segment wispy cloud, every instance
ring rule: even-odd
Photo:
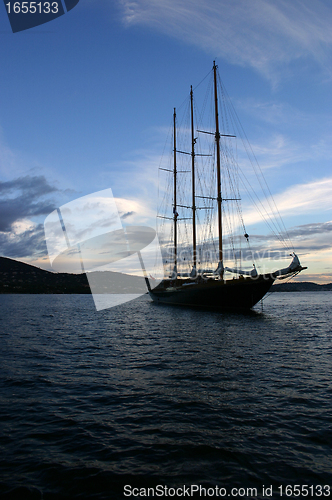
[[[118,209],[119,215],[123,222],[127,225],[136,224],[141,225],[145,224],[149,224],[154,220],[155,216],[155,212],[144,199],[115,198],[115,201]]]
[[[283,193],[276,196],[275,200],[280,212],[285,215],[292,215],[302,213],[308,214],[317,211],[321,213],[332,210],[332,177],[322,179],[309,183],[292,186]]]
[[[251,163],[252,162],[256,164],[255,156],[257,158],[259,166],[262,171],[273,168],[277,168],[285,166],[290,166],[299,162],[309,160],[313,158],[313,153],[310,147],[304,148],[302,144],[280,133],[275,133],[268,138],[252,144],[252,151],[254,152],[254,156],[250,155],[248,159],[248,153],[244,149],[241,144],[238,150],[241,155],[241,159],[240,163],[244,173],[247,174],[252,170]],[[248,164],[249,158],[251,160]]]
[[[288,169],[298,163],[306,163],[306,171],[309,171],[313,168],[322,170],[321,166],[326,160],[330,161],[332,154],[331,138],[327,135],[314,142],[308,144],[280,133],[275,133],[268,138],[252,144],[252,149],[261,169],[264,171],[273,168],[285,167]],[[245,173],[247,170],[248,159],[246,153],[241,146],[238,150],[242,155],[241,160],[241,168],[244,168]],[[252,160],[256,163],[255,159],[252,156]],[[287,176],[287,173],[282,174]]]
[[[265,211],[268,217],[272,217],[275,215],[271,213],[270,206],[277,206],[279,214],[284,218],[291,216],[307,215],[315,213],[320,214],[320,218],[327,218],[332,210],[332,177],[321,179],[311,182],[292,186],[281,193],[274,196],[274,201],[268,200]],[[244,212],[244,217],[248,225],[263,221],[262,215],[255,210],[250,209]]]
[[[306,236],[321,235],[325,233],[329,236],[330,240],[330,247],[332,247],[332,220],[327,222],[319,223],[314,223],[306,224],[293,228],[289,232],[289,234],[292,238],[302,236]]]
[[[280,65],[289,63],[297,59],[310,57],[326,68],[329,64],[329,60],[332,43],[332,11],[325,1],[318,0],[314,2],[307,0],[249,0],[190,0],[120,0],[123,10],[123,19],[128,26],[138,24],[151,27],[191,44],[198,46],[212,54],[222,57],[236,64],[252,66],[269,78],[273,76]]]

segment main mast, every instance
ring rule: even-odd
[[[195,145],[194,130],[193,107],[193,91],[191,86],[190,96],[191,110],[191,134],[192,150],[191,154],[192,158],[192,220],[193,242],[193,263],[192,276],[195,277],[196,275],[196,265],[197,261],[196,248],[196,215],[195,192]]]
[[[217,272],[222,278],[223,274],[223,259],[222,236],[222,203],[221,180],[220,150],[220,140],[219,123],[218,106],[217,83],[217,67],[214,60],[213,66],[214,76],[214,90],[215,112],[215,123],[216,129],[215,133],[216,149],[217,171],[217,197],[218,215],[217,213],[218,221],[218,235],[219,239],[218,256],[218,265]]]
[[[176,280],[177,276],[177,219],[178,215],[177,210],[177,169],[176,146],[176,109],[174,108],[173,120],[174,136],[174,168],[173,172],[174,182],[174,204],[173,209],[174,231],[174,263],[173,274]]]

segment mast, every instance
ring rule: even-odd
[[[174,132],[173,130],[174,138],[174,172],[173,170],[174,178],[174,204],[173,209],[174,231],[174,264],[173,273],[175,276],[175,280],[177,277],[177,216],[178,218],[177,209],[177,164],[176,159],[177,161],[176,154],[176,108],[174,108],[173,120],[173,124]]]
[[[220,138],[219,125],[218,106],[217,83],[217,67],[214,60],[213,64],[214,78],[214,89],[215,111],[215,123],[216,129],[215,134],[216,148],[217,170],[217,188],[218,224],[218,235],[219,239],[218,258],[218,266],[217,271],[222,277],[223,273],[223,259],[222,236],[222,203],[221,180],[220,150]]]
[[[193,268],[192,273],[194,277],[196,274],[196,264],[197,260],[196,249],[196,216],[195,193],[195,144],[196,140],[194,137],[194,130],[193,107],[193,91],[191,86],[190,96],[191,110],[191,130],[192,150],[191,154],[192,158],[192,219],[193,241]]]

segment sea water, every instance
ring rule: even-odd
[[[154,304],[146,295],[124,305],[96,312],[90,295],[0,295],[0,368],[1,372],[0,407],[1,444],[0,453],[0,497],[6,499],[42,499],[46,500],[152,498],[299,498],[325,498],[332,488],[332,369],[332,292],[272,293],[249,314],[220,313]]]

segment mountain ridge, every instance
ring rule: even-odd
[[[5,257],[0,257],[0,294],[18,293],[47,294],[87,294],[91,293],[90,287],[86,274],[54,273],[23,262]],[[89,280],[95,284],[94,293],[146,293],[147,291],[144,278],[136,276],[131,276],[120,273],[108,271],[89,273]],[[274,284],[271,289],[271,292],[279,292],[332,291],[332,283],[320,285],[312,282],[293,282]]]
[[[56,273],[49,271],[12,259],[5,257],[0,257],[0,294],[20,293],[35,294],[91,294],[89,282],[85,273],[80,274],[60,273]],[[93,272],[89,273],[89,277],[90,283],[93,283],[93,293],[146,293],[147,290],[144,278],[137,276],[131,276],[120,273],[108,271],[102,272]]]

